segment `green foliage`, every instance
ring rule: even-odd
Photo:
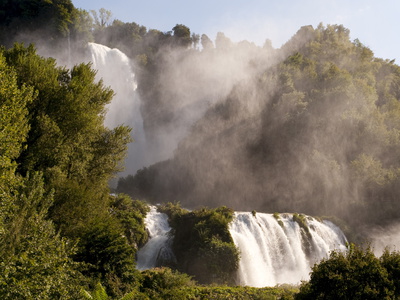
[[[385,268],[388,274],[388,278],[392,281],[394,289],[394,296],[397,300],[400,296],[400,280],[399,282],[400,274],[400,252],[396,251],[390,252],[389,249],[385,249],[383,253],[380,258],[381,265]]]
[[[169,218],[169,222],[173,228],[174,227],[178,225],[177,224],[173,224],[174,220],[181,218],[184,215],[188,213],[187,210],[186,210],[182,208],[180,203],[178,202],[174,203],[170,202],[168,202],[158,206],[157,210],[162,213],[166,213]]]
[[[125,236],[129,242],[130,245],[136,250],[147,242],[148,236],[144,222],[146,215],[150,210],[148,205],[141,201],[137,200],[133,200],[128,196],[123,194],[119,194],[116,196],[111,196],[112,200],[111,205],[111,214],[120,222],[124,229]]]
[[[172,30],[173,30],[174,35],[173,35],[176,40],[177,44],[182,46],[183,47],[189,47],[192,42],[191,34],[190,33],[190,29],[186,26],[181,24],[177,24]]]
[[[233,218],[233,211],[226,207],[221,207],[213,209],[204,208],[190,212],[182,209],[179,204],[168,203],[160,206],[159,211],[166,213],[169,217],[169,221],[174,233],[173,251],[177,258],[178,264],[177,269],[194,276],[197,281],[204,283],[233,283],[236,272],[238,268],[239,258],[239,252],[234,244],[229,232],[229,224]]]
[[[15,71],[7,65],[4,57],[0,51],[0,142],[0,172],[4,172],[13,160],[18,157],[22,148],[22,143],[26,140],[26,136],[29,129],[27,115],[28,113],[27,106],[32,100],[33,94],[33,90],[23,85],[20,89],[17,84],[17,77]]]
[[[83,29],[83,23],[78,21],[80,13],[73,5],[71,0],[54,0],[50,1],[44,0],[10,0],[0,2],[0,44],[10,47],[16,42],[23,42],[27,44],[36,43],[37,45],[44,46],[55,55],[66,58],[68,55],[67,51],[70,47],[68,40],[72,33],[73,39],[78,38],[85,29]],[[45,45],[41,37],[45,36],[46,45]],[[75,27],[75,23],[80,24]]]
[[[294,296],[297,291],[297,288],[289,286],[281,286],[260,288],[248,287],[238,287],[216,286],[197,286],[194,288],[189,290],[187,299],[191,299],[202,300],[211,299],[220,300],[224,299],[251,300],[273,300],[278,299],[287,300],[294,299]]]
[[[103,126],[105,106],[112,98],[113,92],[95,80],[95,72],[86,64],[77,65],[70,71],[56,66],[55,60],[38,56],[33,46],[25,47],[17,43],[13,49],[0,51],[0,125],[2,142],[0,146],[0,176],[1,190],[0,199],[1,211],[0,215],[1,263],[3,270],[1,280],[3,297],[32,298],[54,299],[59,296],[74,298],[79,287],[86,281],[102,279],[112,296],[121,295],[135,284],[136,273],[134,256],[135,251],[129,243],[143,243],[146,237],[143,221],[145,210],[144,205],[124,200],[114,202],[114,214],[111,213],[108,180],[120,167],[119,163],[126,152],[130,129],[123,126],[110,130]],[[80,277],[72,258],[77,261],[86,279]],[[136,225],[130,236],[124,235],[129,232],[128,225]],[[43,175],[39,177],[33,174],[39,171]],[[3,290],[8,285],[8,292]],[[56,233],[55,224],[60,235]]]
[[[197,285],[187,275],[172,271],[166,267],[159,269],[155,269],[142,272],[143,277],[143,281],[139,290],[143,296],[145,295],[152,299],[183,299],[187,300],[226,299],[251,300],[272,299],[294,299],[294,296],[298,289],[291,286],[282,286],[259,288],[250,287],[210,286],[205,286]],[[143,299],[137,294],[138,299]]]
[[[146,295],[151,299],[187,299],[187,294],[184,289],[191,286],[194,286],[194,283],[188,275],[179,273],[168,268],[155,268],[157,269],[143,271],[141,275],[142,275],[142,279],[139,290]]]
[[[109,297],[105,289],[102,285],[101,283],[98,283],[95,288],[93,292],[91,293],[87,291],[82,289],[81,292],[83,298],[89,300],[91,299],[96,300],[109,300],[113,299]],[[132,291],[117,299],[120,300],[127,300],[142,299],[137,297],[139,295],[136,291]]]
[[[372,252],[370,248],[364,250],[352,244],[351,243],[346,253],[337,252],[335,251],[331,253],[329,258],[324,260],[312,268],[310,281],[301,285],[299,294],[296,295],[295,299],[393,299],[394,293],[394,287],[390,277],[386,268]],[[382,260],[388,262],[388,256]],[[396,263],[392,264],[388,264],[396,267]]]
[[[8,218],[13,203],[13,191],[16,187],[18,183],[18,179],[14,175],[16,165],[15,160],[19,155],[23,148],[23,142],[25,142],[29,128],[28,123],[28,114],[27,105],[32,101],[33,93],[32,89],[24,86],[19,89],[17,83],[17,76],[13,69],[7,65],[4,56],[0,52],[0,236],[4,230],[3,226],[5,219]]]
[[[309,238],[310,236],[311,238],[310,233],[308,226],[306,222],[306,216],[304,214],[300,214],[294,213],[292,217],[294,222],[296,222]]]
[[[110,130],[103,127],[104,107],[111,99],[113,92],[103,86],[101,82],[95,83],[95,72],[87,65],[82,64],[73,68],[69,75],[65,69],[56,67],[54,59],[45,59],[37,55],[33,47],[24,48],[17,44],[13,49],[5,52],[8,63],[15,67],[20,84],[25,83],[34,87],[38,92],[38,97],[29,105],[30,121],[30,130],[27,143],[29,145],[19,158],[22,173],[33,170],[43,170],[46,179],[48,170],[61,172],[64,177],[82,180],[89,178],[93,180],[104,180],[118,169],[118,162],[126,152],[126,144],[130,141],[129,129],[122,127]]]
[[[284,226],[284,224],[280,217],[280,214],[275,212],[273,215],[273,216],[277,221],[279,225],[283,228]]]
[[[129,244],[127,240],[123,235],[123,230],[117,220],[110,217],[96,220],[89,224],[85,231],[81,233],[81,239],[78,245],[77,253],[73,256],[75,260],[83,263],[84,267],[81,273],[94,280],[101,280],[107,288],[108,293],[114,296],[122,295],[135,285],[137,279],[138,273],[135,268],[135,254],[134,250]]]
[[[52,202],[52,195],[46,194],[41,175],[29,175],[26,179],[20,180],[19,185],[13,192],[12,197],[14,201],[3,230],[0,235],[0,298],[5,299],[78,299],[77,291],[82,281],[81,275],[76,271],[77,265],[72,261],[71,256],[75,251],[73,246],[68,240],[61,237],[56,232],[52,221],[46,219],[48,210]]]

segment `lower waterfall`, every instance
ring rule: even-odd
[[[234,219],[230,225],[229,230],[235,244],[239,248],[240,256],[237,283],[244,286],[262,287],[285,283],[296,284],[303,280],[308,280],[312,265],[327,257],[332,250],[346,251],[347,239],[339,228],[330,221],[320,221],[309,216],[285,213],[281,214],[273,214],[242,212],[235,212]],[[157,212],[157,208],[153,206],[147,215],[145,221],[150,237],[148,242],[137,253],[137,267],[141,270],[157,267],[176,261],[171,248],[172,240],[167,215]]]
[[[162,266],[164,261],[174,261],[175,258],[171,248],[172,238],[169,234],[171,229],[168,223],[168,218],[166,214],[157,212],[157,207],[151,206],[150,210],[145,219],[146,227],[149,233],[149,240],[137,253],[137,268],[140,270],[150,269],[155,267]]]
[[[347,240],[339,228],[329,221],[321,222],[309,216],[302,216],[307,229],[303,228],[294,219],[293,214],[282,214],[276,215],[260,213],[237,212],[233,221],[230,226],[230,232],[235,244],[240,250],[241,259],[239,263],[238,278],[238,284],[258,287],[273,286],[277,284],[288,283],[296,284],[309,278],[309,273],[313,264],[328,256],[330,251],[334,250],[345,251]]]

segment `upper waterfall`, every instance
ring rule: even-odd
[[[88,45],[91,55],[91,59],[94,68],[98,71],[97,74],[98,79],[102,79],[105,85],[110,87],[115,91],[115,96],[112,101],[108,106],[105,121],[105,125],[110,128],[113,128],[119,125],[124,124],[130,125],[133,119],[136,125],[142,125],[143,121],[139,110],[140,104],[138,96],[135,92],[137,86],[134,73],[131,68],[129,59],[124,53],[117,49],[112,49],[103,45],[93,43],[89,43]]]
[[[140,97],[136,91],[137,85],[134,73],[131,66],[130,60],[124,53],[117,49],[112,49],[106,46],[94,43],[89,43],[88,48],[90,52],[90,60],[93,64],[93,68],[97,70],[97,80],[102,79],[105,86],[110,86],[115,94],[113,100],[106,107],[107,111],[104,122],[106,127],[113,128],[119,125],[127,125],[132,127],[132,135],[135,142],[129,145],[129,152],[125,164],[127,173],[134,174],[139,169],[146,165],[146,141],[143,126],[143,121],[140,109]]]
[[[276,215],[260,213],[253,214],[248,212],[236,212],[234,221],[230,224],[230,233],[241,254],[238,275],[239,284],[258,287],[271,286],[283,283],[297,283],[308,278],[313,264],[328,256],[330,251],[334,250],[345,251],[347,240],[339,228],[329,221],[320,222],[313,218],[307,216],[301,217],[308,229],[301,228],[294,219],[292,214],[284,214]]]

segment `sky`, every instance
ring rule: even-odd
[[[271,39],[273,47],[278,48],[293,36],[301,26],[310,25],[317,27],[319,23],[328,24],[341,24],[350,30],[350,36],[352,40],[357,38],[374,52],[376,57],[392,60],[396,58],[396,64],[400,64],[400,0],[392,0],[293,0],[204,0],[200,1],[180,0],[72,0],[75,7],[87,10],[96,10],[103,8],[112,11],[112,18],[127,22],[133,22],[145,26],[149,29],[157,29],[164,32],[171,31],[176,24],[183,24],[190,28],[192,33],[208,35],[214,41],[218,32],[222,32],[234,42],[246,40],[262,46],[266,39]]]

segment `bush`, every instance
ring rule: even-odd
[[[312,268],[310,281],[301,285],[299,294],[296,295],[295,299],[350,299],[354,300],[357,299],[392,299],[394,292],[393,282],[390,280],[388,272],[382,264],[379,259],[375,257],[370,248],[364,250],[352,244],[350,244],[346,253],[336,252],[332,252],[329,258],[324,260]]]
[[[121,224],[124,229],[124,233],[129,242],[130,245],[136,250],[147,242],[148,238],[148,231],[147,233],[144,220],[146,215],[149,211],[149,206],[145,203],[141,201],[137,200],[133,200],[128,196],[123,194],[119,194],[116,196],[111,196],[112,201],[111,204],[111,211],[112,215],[116,217]]]
[[[389,278],[393,283],[394,285],[394,293],[395,297],[399,299],[400,297],[400,252],[396,251],[390,253],[388,249],[385,249],[385,250],[380,259],[382,266],[387,270]]]
[[[229,232],[229,224],[233,218],[233,210],[223,206],[215,209],[203,208],[190,212],[181,208],[179,204],[174,204],[168,203],[158,209],[169,216],[169,222],[174,232],[173,249],[178,262],[178,270],[193,276],[201,283],[209,283],[230,284],[234,283],[235,277],[239,262],[239,251],[235,245]]]
[[[139,273],[135,268],[135,263],[134,250],[129,244],[126,238],[123,234],[123,230],[120,226],[117,221],[111,218],[104,218],[98,220],[89,226],[83,234],[78,245],[78,251],[74,257],[75,260],[83,263],[85,267],[82,273],[95,282],[101,281],[105,286],[109,294],[114,297],[121,296],[132,288],[136,283]]]
[[[183,288],[194,286],[195,282],[188,275],[179,273],[168,268],[155,268],[157,269],[147,270],[142,272],[142,281],[139,289],[141,293],[145,294],[151,299],[175,299],[177,300],[182,299],[187,299],[187,292]]]

